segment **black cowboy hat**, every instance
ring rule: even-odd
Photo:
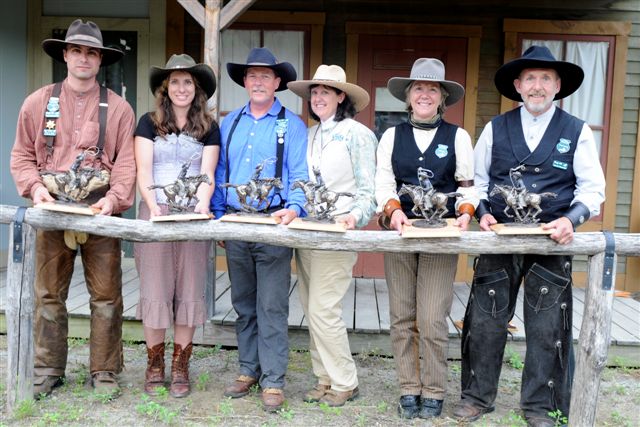
[[[103,46],[103,40],[101,32],[99,28],[94,22],[90,21],[84,23],[79,18],[71,23],[68,29],[64,40],[56,39],[45,39],[42,43],[43,50],[51,57],[56,60],[64,63],[63,49],[66,49],[67,44],[72,44],[91,47],[100,49],[102,54],[101,66],[108,66],[120,60],[125,55],[122,51],[116,48],[111,48]]]
[[[247,59],[246,64],[231,63],[227,63],[227,70],[231,79],[240,86],[244,87],[244,78],[246,69],[253,67],[263,67],[272,69],[276,75],[282,80],[276,91],[282,91],[287,89],[287,83],[296,80],[297,74],[292,64],[285,62],[278,63],[274,55],[266,48],[253,48],[249,54]]]
[[[580,86],[584,78],[584,73],[581,67],[575,64],[568,62],[556,60],[548,48],[544,46],[533,45],[526,50],[521,57],[513,60],[501,66],[497,71],[494,78],[495,86],[502,95],[514,101],[522,102],[522,97],[516,90],[513,82],[517,79],[523,70],[532,68],[541,69],[554,69],[558,74],[561,80],[561,89],[555,96],[554,100],[559,100],[568,96],[575,92]]]
[[[164,68],[153,66],[150,69],[149,81],[151,90],[154,96],[156,91],[161,85],[168,75],[175,71],[182,71],[190,73],[198,82],[201,87],[209,98],[213,95],[216,89],[216,77],[211,67],[203,63],[196,64],[195,60],[190,56],[186,54],[177,55],[173,54],[167,62]]]

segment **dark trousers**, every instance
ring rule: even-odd
[[[262,388],[284,388],[285,376],[288,363],[288,329],[289,295],[291,276],[291,263],[293,251],[289,248],[259,243],[236,241],[226,241],[225,245],[229,276],[231,284],[231,296],[232,304],[238,316],[236,324],[240,370],[240,374],[247,375],[259,379]]]
[[[38,230],[36,242],[35,331],[34,375],[39,376],[45,375],[58,376],[64,375],[67,359],[68,315],[66,305],[77,250],[72,250],[65,245],[63,231]],[[105,371],[119,373],[122,368],[122,315],[123,311],[120,239],[89,234],[86,242],[80,248],[86,283],[90,296],[91,323],[90,340],[90,372]]]
[[[521,387],[521,407],[526,416],[548,416],[548,413],[559,409],[564,416],[568,416],[573,365],[572,342],[572,303],[571,256],[514,255],[481,255],[475,270],[472,288],[465,315],[462,339],[462,398],[479,407],[488,408],[494,405],[507,337],[507,323],[513,316],[520,284],[524,281],[524,317],[526,340],[526,354]]]

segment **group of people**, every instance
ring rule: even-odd
[[[311,80],[299,80],[292,64],[278,61],[267,48],[252,48],[245,63],[227,63],[230,79],[247,90],[249,102],[226,115],[219,128],[206,106],[217,87],[214,71],[185,54],[172,56],[164,67],[152,67],[149,79],[157,108],[140,119],[136,129],[133,109],[114,92],[102,89],[96,79],[100,67],[119,61],[122,51],[103,46],[100,30],[94,23],[75,20],[63,40],[49,39],[42,42],[45,52],[68,67],[64,82],[46,86],[29,95],[20,112],[10,168],[20,193],[37,203],[55,200],[39,174],[45,170],[66,170],[81,151],[98,146],[95,162],[110,174],[108,191],[92,205],[105,215],[118,215],[134,203],[136,179],[142,199],[137,212],[141,220],[168,213],[166,194],[149,186],[173,180],[187,163],[189,175],[206,174],[212,183],[201,183],[189,211],[220,216],[243,208],[235,190],[219,184],[248,182],[259,166],[261,176],[279,178],[284,186],[267,211],[285,224],[306,214],[304,192],[291,183],[321,176],[326,189],[355,195],[338,199],[336,220],[352,230],[366,225],[378,209],[381,227],[400,232],[414,217],[412,200],[397,196],[402,184],[421,185],[418,169],[430,171],[430,183],[437,191],[462,195],[449,201],[447,215],[464,231],[475,214],[482,230],[513,219],[503,214],[504,200],[489,195],[494,186],[511,184],[511,170],[518,168],[522,184],[538,192],[553,191],[559,195],[546,203],[540,217],[559,245],[571,242],[575,228],[600,212],[605,183],[590,127],[553,104],[577,90],[584,76],[580,66],[556,60],[546,47],[534,46],[496,71],[495,84],[501,95],[524,104],[486,124],[474,149],[468,132],[444,120],[445,109],[464,98],[464,86],[446,79],[444,63],[434,58],[417,58],[408,77],[393,77],[386,85],[392,96],[407,104],[408,120],[385,131],[379,142],[373,132],[353,118],[370,103],[369,93],[347,80],[344,70],[336,65],[320,65]],[[493,410],[509,321],[513,317],[519,288],[524,283],[527,350],[520,405],[530,426],[555,425],[549,413],[557,410],[568,416],[573,364],[572,341],[571,256],[512,255],[481,255],[477,261],[463,328],[461,398],[453,410],[453,417],[470,422]],[[386,254],[384,260],[390,302],[391,338],[399,385],[398,415],[404,419],[440,417],[446,392],[448,326],[458,256],[428,252]],[[283,407],[288,355],[288,320],[291,262],[295,252],[290,248],[254,242],[228,240],[219,243],[226,251],[233,307],[237,314],[238,377],[223,389],[226,397],[239,398],[260,388],[263,407],[270,412]],[[148,356],[143,389],[151,396],[167,385],[174,398],[190,393],[189,365],[195,328],[205,323],[205,281],[210,245],[204,241],[135,243],[135,258],[140,278],[140,301],[136,315],[143,323]],[[348,289],[356,252],[301,249],[295,251],[300,297],[309,328],[312,366],[317,382],[302,399],[339,407],[361,394],[342,313],[342,301]],[[34,395],[41,398],[63,383],[67,356],[67,313],[65,304],[77,249],[66,244],[63,231],[37,230]],[[96,392],[118,394],[117,375],[123,367],[121,336],[122,314],[120,240],[91,234],[79,244],[91,305],[90,374]],[[308,129],[298,115],[281,104],[275,94],[288,89],[304,99],[316,124]],[[170,383],[165,382],[165,332],[174,328]],[[51,103],[60,107],[51,115]]]

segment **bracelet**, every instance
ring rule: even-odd
[[[399,201],[395,199],[389,199],[385,205],[383,211],[383,212],[386,217],[391,218],[392,215],[396,210],[401,209],[401,205]]]
[[[474,206],[470,203],[462,203],[458,208],[458,216],[460,216],[464,214],[469,214],[470,217],[473,218],[475,211],[475,210]]]

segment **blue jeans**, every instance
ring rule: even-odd
[[[292,249],[288,248],[259,243],[236,241],[226,241],[225,246],[231,289],[232,304],[238,316],[236,323],[239,356],[240,374],[258,378],[261,388],[283,388],[288,361],[288,320]]]
[[[523,306],[526,340],[526,354],[522,380],[520,406],[526,416],[546,417],[548,413],[558,409],[568,417],[573,364],[572,333],[572,307],[571,256],[515,255],[481,255],[475,270],[473,284],[465,315],[462,339],[462,399],[482,408],[491,408],[495,400],[507,336],[507,324],[514,314],[519,286],[524,280],[524,302]]]

